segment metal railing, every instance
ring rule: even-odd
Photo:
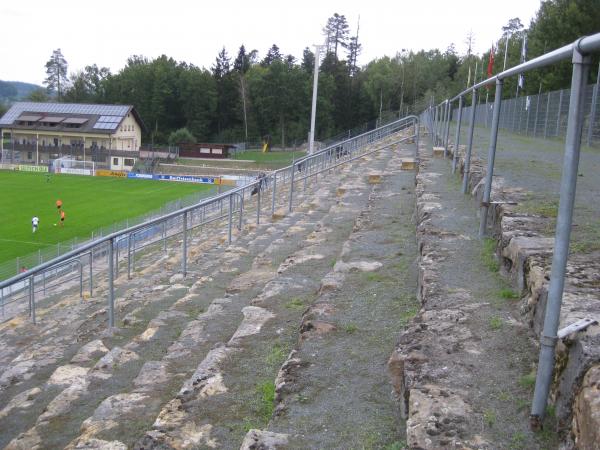
[[[502,100],[503,106],[500,113],[499,128],[515,133],[532,137],[548,139],[566,137],[568,106],[570,95],[570,88]],[[584,96],[583,141],[589,146],[600,144],[600,103],[598,99],[600,76],[600,70],[595,84],[586,85]],[[491,125],[493,109],[493,103],[486,102],[476,105],[475,124],[487,128]],[[456,120],[458,113],[458,107],[451,112],[451,120]],[[463,108],[464,113],[470,115],[472,106]]]
[[[135,270],[136,254],[151,245],[161,245],[165,253],[170,239],[181,236],[181,274],[187,275],[189,235],[194,229],[213,222],[222,221],[226,222],[228,244],[232,243],[232,229],[235,225],[241,231],[245,210],[245,202],[250,201],[256,193],[256,223],[259,224],[266,202],[273,214],[277,205],[277,191],[284,194],[283,187],[289,188],[285,201],[288,211],[292,210],[295,190],[302,181],[304,189],[310,180],[316,180],[319,174],[358,158],[410,139],[415,139],[418,148],[419,131],[418,116],[409,116],[374,130],[337,143],[296,161],[292,164],[244,186],[232,189],[183,208],[95,239],[50,260],[31,268],[27,272],[18,274],[0,283],[0,309],[5,319],[28,310],[32,320],[36,321],[36,295],[41,292],[57,291],[57,285],[64,286],[71,280],[78,280],[80,293],[83,297],[84,275],[87,271],[90,296],[93,292],[94,278],[106,273],[108,286],[107,303],[109,328],[115,326],[114,303],[114,279],[120,273],[119,261],[126,262],[127,277],[131,278]],[[395,142],[373,149],[368,149],[367,145],[377,142],[393,134],[412,128],[415,132]],[[270,188],[270,206],[264,198]],[[73,267],[78,269],[73,279]]]
[[[448,149],[451,104],[458,100],[457,118],[452,167],[454,172],[458,155],[463,102],[467,95],[471,94],[471,107],[463,176],[462,192],[466,194],[469,179],[470,163],[477,106],[477,96],[480,89],[495,83],[495,95],[491,123],[490,139],[483,197],[481,204],[479,235],[484,237],[487,227],[487,217],[489,209],[497,139],[503,105],[502,94],[503,80],[515,75],[551,65],[564,60],[571,59],[573,67],[566,122],[565,146],[555,238],[547,303],[543,329],[540,339],[540,353],[530,420],[532,428],[540,429],[544,416],[553,375],[555,352],[570,241],[580,152],[584,121],[586,90],[590,64],[590,53],[600,51],[600,33],[591,36],[583,37],[572,43],[502,72],[463,91],[454,97],[426,110],[422,115],[433,137],[434,145],[443,145],[445,157]]]

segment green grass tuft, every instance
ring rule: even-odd
[[[535,385],[536,379],[536,375],[535,371],[525,375],[520,378],[519,383],[520,386],[527,389],[532,389]]]
[[[257,388],[260,398],[259,408],[258,413],[263,422],[266,423],[270,420],[274,411],[275,390],[275,386],[273,381],[266,381],[259,384]]]
[[[500,317],[494,316],[490,318],[489,323],[491,329],[496,331],[501,329],[503,325],[503,321]]]
[[[519,298],[518,294],[511,289],[505,288],[507,289],[501,289],[499,293],[500,297],[504,299],[515,299]]]
[[[499,264],[496,258],[496,254],[495,253],[497,244],[495,239],[488,238],[483,239],[483,246],[481,254],[482,260],[483,265],[493,272],[497,272],[499,269]]]
[[[298,298],[295,298],[289,301],[290,302],[285,303],[285,307],[288,309],[295,310],[301,310],[305,308],[305,305],[303,300]]]

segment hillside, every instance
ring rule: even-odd
[[[44,87],[34,84],[17,81],[4,81],[0,80],[0,103],[8,103],[13,101],[20,100],[28,96],[31,92],[40,89]]]

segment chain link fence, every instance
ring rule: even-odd
[[[554,138],[564,138],[566,134],[570,93],[570,89],[549,92],[503,100],[501,110],[499,128],[527,136],[547,139]],[[600,104],[598,100],[599,88],[598,83],[590,85],[585,88],[584,116],[582,144],[590,146],[600,146]],[[475,124],[487,128],[491,126],[493,106],[493,97],[484,102],[476,105]],[[461,123],[468,123],[472,106],[463,107]],[[458,116],[458,109],[454,108],[451,119],[455,120]]]

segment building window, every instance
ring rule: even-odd
[[[124,161],[124,165],[132,167],[134,164],[134,159],[132,158],[125,158]]]
[[[27,158],[28,160],[32,160],[33,159],[32,152],[27,152]]]
[[[119,165],[119,159],[116,157],[114,157],[113,160],[113,165]]]

